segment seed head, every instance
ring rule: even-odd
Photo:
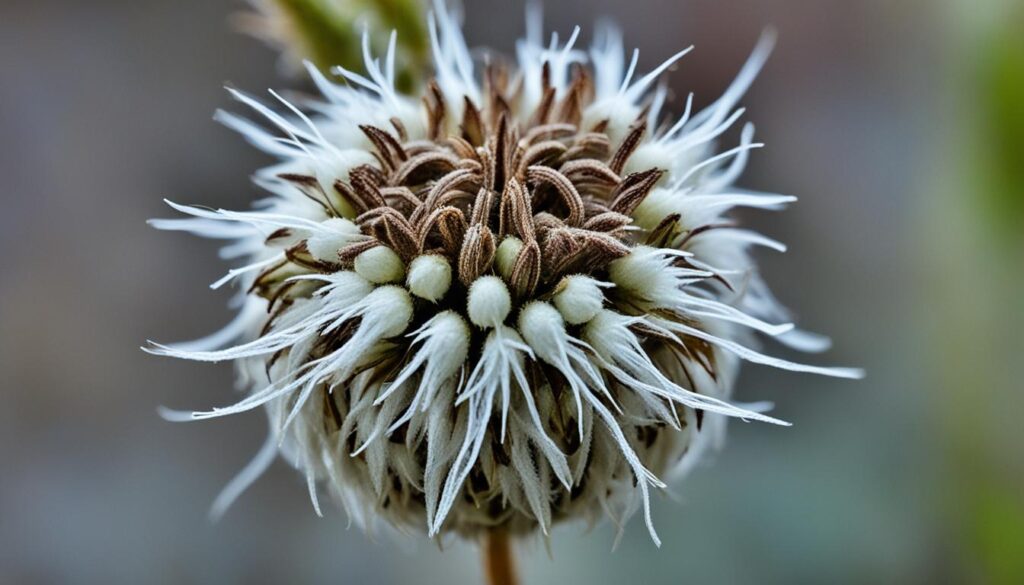
[[[728,403],[739,360],[840,377],[858,377],[858,370],[807,366],[769,357],[752,348],[758,333],[802,349],[820,349],[820,338],[795,331],[757,272],[747,250],[778,243],[735,226],[727,214],[733,206],[778,209],[793,198],[732,187],[755,143],[749,124],[736,147],[717,154],[714,144],[742,113],[735,106],[771,49],[766,35],[730,89],[707,109],[672,120],[663,112],[667,91],[655,82],[686,50],[645,75],[636,74],[636,53],[627,67],[618,34],[604,28],[589,53],[576,49],[577,30],[565,44],[542,45],[536,27],[517,45],[517,61],[472,58],[454,18],[439,4],[430,20],[435,74],[419,96],[404,96],[395,90],[394,52],[380,61],[366,52],[366,76],[336,68],[344,85],[308,68],[325,101],[297,106],[283,100],[277,111],[240,92],[232,94],[266,119],[272,130],[225,112],[217,117],[281,162],[257,174],[257,183],[272,194],[254,211],[237,212],[171,204],[191,218],[154,221],[156,226],[230,241],[223,255],[246,260],[219,283],[239,282],[240,316],[218,334],[190,345],[149,347],[153,353],[204,361],[234,360],[249,394],[230,407],[168,417],[200,420],[264,407],[269,414],[272,442],[217,502],[218,511],[280,451],[306,474],[313,503],[323,485],[362,526],[380,518],[399,528],[424,527],[430,536],[452,532],[470,536],[497,525],[519,533],[546,531],[556,522],[610,515],[618,524],[641,506],[656,543],[648,496],[663,474],[691,467],[729,417],[782,423],[758,410]]]

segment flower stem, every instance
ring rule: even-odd
[[[510,538],[506,531],[498,529],[489,531],[485,535],[483,544],[484,570],[487,585],[514,585],[518,583]]]

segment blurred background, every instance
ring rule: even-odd
[[[747,366],[737,393],[742,400],[773,400],[792,429],[733,423],[725,451],[654,505],[663,547],[657,550],[636,518],[612,555],[613,528],[605,524],[586,534],[578,525],[557,530],[549,551],[536,542],[519,550],[525,583],[1024,583],[1024,332],[1024,6],[995,0],[738,1],[547,1],[546,26],[563,34],[605,15],[619,21],[647,69],[691,42],[696,48],[669,77],[676,96],[695,90],[698,104],[707,104],[727,86],[766,24],[779,29],[776,53],[743,103],[768,147],[754,154],[744,185],[801,196],[801,201],[783,214],[747,214],[744,219],[791,245],[789,254],[762,254],[763,273],[806,328],[831,334],[836,348],[821,361],[867,368],[867,380],[850,383]],[[137,349],[148,338],[170,341],[196,338],[228,320],[227,294],[206,287],[225,271],[211,242],[149,229],[145,219],[170,215],[161,199],[243,209],[256,194],[246,177],[268,161],[210,118],[216,107],[237,108],[222,89],[225,83],[258,93],[269,87],[304,87],[305,79],[289,77],[275,50],[233,30],[228,18],[246,7],[240,0],[165,2],[154,0],[2,0],[0,26],[0,393],[0,583],[471,583],[481,579],[475,547],[369,540],[332,507],[316,518],[299,475],[278,461],[217,525],[205,518],[211,499],[260,446],[266,424],[259,414],[188,425],[166,423],[156,416],[156,405],[187,408],[224,404],[233,398],[231,368],[150,357]],[[471,43],[509,51],[524,25],[522,4],[492,0],[466,2],[466,34]]]

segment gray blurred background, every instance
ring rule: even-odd
[[[791,245],[789,254],[762,254],[764,274],[806,328],[831,334],[837,347],[821,361],[867,367],[865,382],[846,382],[747,367],[737,393],[744,400],[772,399],[793,428],[734,423],[724,452],[654,505],[663,547],[657,550],[635,518],[617,552],[609,554],[615,530],[605,523],[588,533],[573,525],[556,531],[549,554],[540,542],[519,549],[525,583],[1024,583],[1024,401],[1021,397],[1024,262],[1022,194],[1024,67],[1021,6],[999,1],[689,0],[680,1],[547,1],[547,27],[567,34],[577,22],[588,33],[602,14],[619,21],[648,69],[683,46],[697,45],[669,78],[678,97],[693,89],[703,105],[724,90],[766,24],[779,29],[779,47],[744,103],[768,147],[755,153],[743,184],[802,197],[784,214],[747,214],[744,219]],[[316,518],[299,475],[278,461],[217,525],[205,518],[211,499],[260,446],[265,428],[258,413],[185,426],[159,420],[156,405],[187,408],[224,404],[233,399],[231,368],[150,357],[137,349],[146,339],[173,341],[197,337],[228,321],[227,294],[206,287],[226,270],[210,242],[149,229],[145,219],[170,215],[160,199],[244,209],[256,193],[246,177],[268,161],[210,118],[216,107],[231,107],[225,83],[255,92],[305,83],[282,74],[274,51],[229,29],[228,16],[244,7],[239,1],[3,0],[0,15],[0,428],[0,583],[472,583],[481,579],[475,547],[369,540],[332,507]],[[523,28],[522,4],[490,0],[466,5],[467,38],[508,52]]]

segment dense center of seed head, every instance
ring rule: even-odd
[[[607,120],[584,128],[582,110],[592,98],[591,83],[582,68],[560,100],[546,83],[543,100],[525,117],[508,106],[517,100],[494,82],[483,110],[467,99],[461,105],[461,122],[449,120],[451,110],[436,85],[431,85],[424,100],[428,122],[427,139],[412,140],[396,118],[390,128],[361,125],[377,163],[358,166],[327,190],[313,176],[283,175],[333,216],[352,216],[359,238],[339,239],[340,246],[317,235],[288,249],[288,260],[300,267],[322,272],[354,270],[372,283],[404,283],[413,295],[425,301],[418,322],[442,309],[455,309],[480,326],[498,325],[515,309],[538,297],[556,301],[559,293],[583,291],[579,308],[563,302],[570,322],[580,322],[593,312],[593,288],[580,280],[571,286],[566,279],[572,275],[604,276],[609,263],[630,253],[630,214],[663,176],[658,168],[624,175],[622,170],[647,131],[641,116],[617,145],[606,134]],[[256,291],[272,299],[279,297],[282,279],[271,269],[257,280]]]

